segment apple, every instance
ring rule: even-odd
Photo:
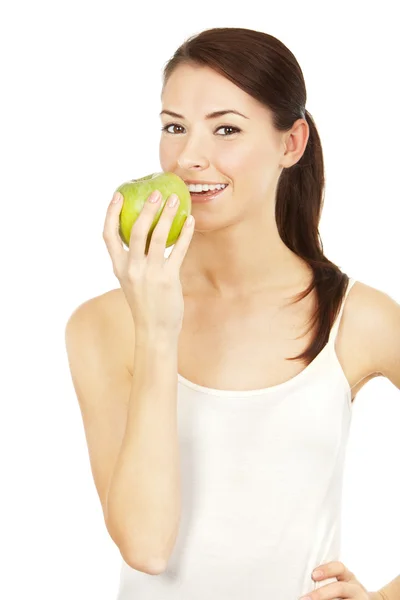
[[[146,254],[147,254],[153,231],[159,220],[165,204],[170,195],[174,193],[178,196],[180,202],[177,210],[171,225],[166,244],[167,248],[176,243],[186,219],[191,213],[191,198],[189,190],[185,182],[173,172],[162,172],[151,174],[144,177],[126,182],[119,186],[115,191],[121,193],[123,197],[123,205],[120,212],[119,223],[119,234],[124,244],[129,248],[129,243],[132,226],[141,212],[148,197],[154,190],[159,190],[162,195],[158,210],[150,227],[146,242]]]

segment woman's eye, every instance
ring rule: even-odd
[[[167,130],[171,127],[181,127],[181,126],[174,124],[170,124],[168,125],[164,125],[166,126],[162,127],[162,131],[165,131],[167,133],[171,133],[169,134],[173,133]]]
[[[218,128],[217,131],[221,129],[230,130],[231,130],[234,132],[229,135],[232,135],[241,131],[240,129],[232,126],[222,126]],[[225,137],[224,135],[223,137]]]
[[[239,128],[231,126],[221,126],[215,131],[219,131],[221,129],[230,130],[234,131],[232,132],[234,133],[222,135],[220,134],[219,133],[220,137],[228,137],[232,135],[241,131]],[[182,130],[182,126],[175,124],[168,124],[162,127],[162,131],[165,131],[166,133],[174,135],[174,133],[167,130],[171,127],[181,128]]]

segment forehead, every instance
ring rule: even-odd
[[[174,69],[165,87],[164,94],[173,89],[184,86],[186,89],[189,85],[194,87],[204,86],[205,84],[218,86],[219,89],[230,90],[233,92],[238,88],[232,82],[222,75],[209,67],[200,65],[181,64]]]
[[[172,73],[163,91],[162,98],[162,108],[183,114],[187,119],[199,117],[216,110],[235,109],[252,119],[265,118],[267,109],[251,96],[221,74],[206,66],[179,65]]]

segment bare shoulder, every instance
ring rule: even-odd
[[[382,375],[388,377],[397,363],[397,368],[400,368],[400,305],[387,293],[357,280],[350,291],[343,312],[343,326],[347,331],[346,336],[352,346],[351,350],[359,352],[364,364],[366,374]]]
[[[386,293],[378,289],[357,280],[350,291],[346,303],[345,309],[351,318],[352,323],[359,329],[360,335],[363,331],[367,337],[365,341],[373,342],[376,331],[376,319],[380,320],[386,316],[388,311],[392,308],[399,307],[398,303]]]
[[[113,291],[85,301],[77,307],[68,320],[65,330],[67,354],[72,380],[81,411],[94,481],[99,495],[106,525],[112,538],[112,533],[108,525],[108,512],[107,501],[110,484],[126,429],[127,415],[132,383],[132,377],[126,369],[125,357],[120,340],[123,330],[117,309],[113,313],[113,298],[119,294]]]
[[[73,321],[81,328],[82,334],[95,335],[97,330],[100,338],[108,340],[105,348],[111,360],[122,363],[131,371],[130,365],[133,358],[134,336],[134,326],[132,316],[124,294],[121,288],[116,288],[89,299],[85,301],[76,308],[71,315],[68,322]]]
[[[128,306],[125,297],[121,288],[116,288],[99,295],[91,298],[83,302],[71,313],[70,321],[73,317],[83,315],[87,316],[91,315],[102,318],[101,323],[107,325],[108,319],[112,321],[114,325],[118,325],[119,321],[119,317],[126,317]],[[117,311],[114,317],[115,309]]]

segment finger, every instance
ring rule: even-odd
[[[356,580],[355,576],[342,562],[338,561],[332,561],[320,566],[314,570],[312,575],[315,580],[320,581],[327,578],[335,577],[339,580],[348,581],[352,580]],[[322,571],[322,575],[316,578],[314,575],[315,570]]]
[[[117,191],[114,195],[112,200],[108,207],[103,230],[103,238],[112,261],[115,273],[118,269],[126,253],[123,246],[119,233],[119,215],[123,205],[122,198]]]
[[[354,583],[340,582],[335,582],[337,583],[325,584],[318,588],[319,589],[308,594],[299,599],[302,600],[309,597],[313,600],[353,600],[358,600],[360,597],[360,587]]]
[[[143,207],[133,225],[131,230],[129,244],[129,254],[128,259],[132,264],[143,261],[149,231],[154,220],[158,217],[157,213],[161,211],[161,206],[160,201],[162,196],[159,190],[154,190],[147,198],[143,205]],[[156,202],[150,201],[157,198]]]
[[[164,265],[165,261],[164,255],[167,241],[173,220],[175,217],[180,204],[178,196],[176,194],[172,194],[167,200],[164,207],[158,222],[152,233],[148,254],[148,262],[149,266],[156,265]],[[173,207],[169,204],[176,198],[176,203]]]
[[[179,237],[176,242],[172,251],[167,259],[168,268],[176,269],[179,271],[187,252],[189,246],[193,236],[195,228],[195,220],[193,216],[189,215],[186,220],[183,226]],[[192,219],[188,220],[190,216]]]

